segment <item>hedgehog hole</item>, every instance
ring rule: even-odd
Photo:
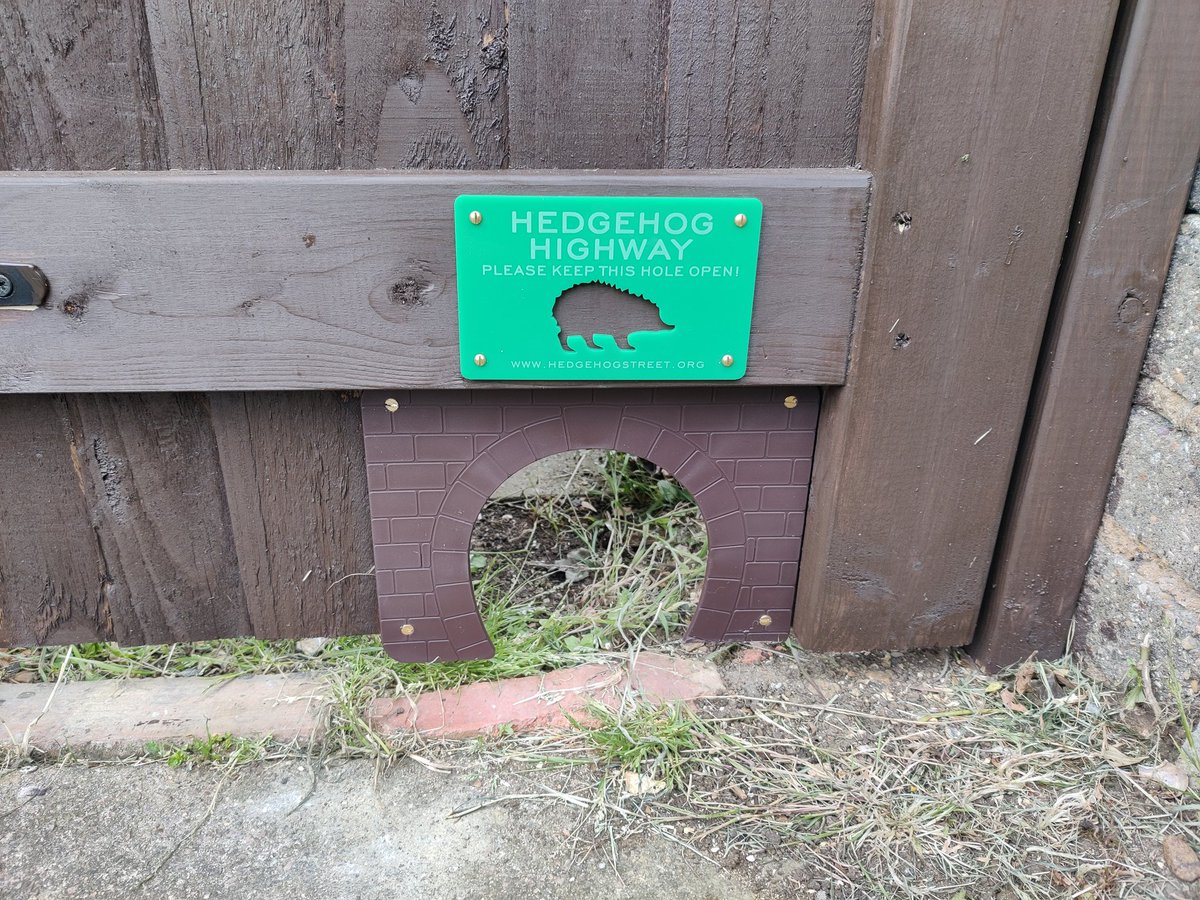
[[[652,646],[682,637],[695,611],[705,573],[707,549],[706,527],[695,500],[671,474],[636,456],[602,449],[559,453],[534,462],[506,480],[486,502],[472,530],[469,561],[475,599],[498,655],[522,645],[540,647],[551,654],[622,649],[632,645]]]

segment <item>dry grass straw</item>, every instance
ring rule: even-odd
[[[970,672],[944,687],[939,703],[899,702],[882,712],[843,702],[807,703],[780,697],[731,696],[703,710],[686,741],[677,732],[679,788],[656,796],[631,796],[612,767],[597,772],[595,737],[585,732],[565,737],[513,739],[490,750],[495,759],[530,767],[542,785],[588,804],[575,835],[580,851],[615,855],[621,839],[651,829],[716,862],[793,860],[791,889],[817,881],[835,896],[975,898],[997,896],[1040,898],[1131,896],[1162,896],[1168,882],[1157,864],[1162,836],[1172,832],[1200,845],[1200,796],[1193,790],[1176,795],[1137,776],[1136,765],[1180,750],[1160,732],[1145,738],[1120,724],[1120,700],[1065,661],[1050,664],[1032,664],[998,682]],[[1010,689],[1014,680],[1026,682],[1021,694]]]

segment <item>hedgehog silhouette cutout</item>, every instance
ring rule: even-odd
[[[602,281],[590,281],[573,286],[559,295],[554,304],[552,313],[559,329],[559,340],[563,350],[575,352],[568,342],[568,337],[579,336],[591,349],[601,349],[596,342],[597,337],[610,336],[620,350],[633,350],[628,338],[634,333],[672,330],[676,326],[664,322],[657,304],[646,298]]]

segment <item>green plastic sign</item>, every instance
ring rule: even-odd
[[[745,375],[763,205],[757,198],[461,195],[454,202],[461,371],[464,378],[479,380],[735,380]]]

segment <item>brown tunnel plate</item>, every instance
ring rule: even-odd
[[[535,461],[565,451],[585,449],[617,450],[641,457],[671,473],[696,498],[709,538],[706,574],[688,636],[703,641],[769,640],[786,638],[791,623],[819,405],[817,388],[722,388],[557,389],[453,391],[371,391],[363,394],[362,412],[383,646],[392,657],[404,662],[490,658],[495,654],[474,601],[469,563],[471,529],[488,498],[508,478]]]

